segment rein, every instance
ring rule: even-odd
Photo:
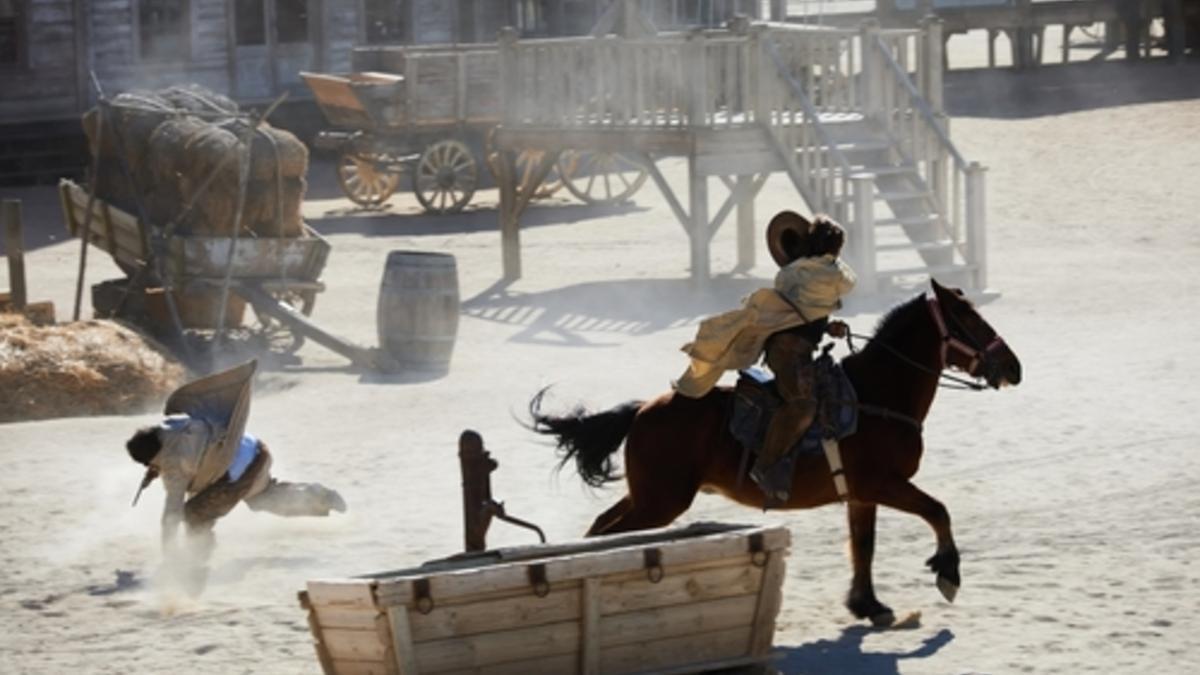
[[[949,381],[947,383],[939,382],[938,387],[955,390],[986,391],[987,386],[940,370],[936,370],[918,362],[904,354],[887,343],[876,340],[871,336],[863,334],[848,332],[846,336],[847,345],[853,355],[859,351],[854,344],[853,339],[858,338],[878,345],[907,364],[927,374],[935,375],[941,379]]]

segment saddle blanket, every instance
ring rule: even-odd
[[[840,440],[856,432],[858,419],[857,397],[853,386],[841,367],[827,352],[814,361],[815,392],[818,403],[818,412],[812,425],[781,461],[793,462],[802,455],[823,453],[822,438],[834,438]],[[766,370],[756,367],[739,371],[739,379],[736,386],[730,423],[731,434],[746,448],[757,453],[762,446],[771,417],[782,402],[776,390],[773,378]]]

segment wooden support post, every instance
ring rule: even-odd
[[[737,269],[745,271],[753,268],[756,263],[756,241],[754,223],[754,206],[753,177],[749,175],[738,175],[737,180],[737,189],[740,195],[737,207],[737,250],[738,258]]]
[[[930,14],[924,18],[921,25],[923,42],[922,51],[922,66],[924,70],[922,81],[925,89],[922,93],[935,115],[944,112],[943,72],[944,58],[943,22],[935,15]]]
[[[976,290],[985,290],[987,285],[986,234],[986,200],[985,177],[986,169],[977,162],[971,162],[966,169],[966,218],[968,263],[973,265],[973,279]]]
[[[521,267],[515,160],[511,151],[499,148],[492,159],[492,166],[498,170],[497,180],[500,199],[499,210],[500,220],[503,279],[511,281],[521,277]],[[517,33],[514,28],[506,27],[499,30],[498,41],[500,66],[501,126],[513,125],[519,121],[520,94],[517,90]]]
[[[988,52],[988,64],[989,68],[996,68],[995,47],[995,41],[998,34],[998,30],[989,28],[987,30]]]
[[[688,124],[692,129],[707,126],[708,98],[708,62],[703,31],[699,29],[694,29],[688,34],[685,48],[686,62],[685,68],[689,70],[690,81],[688,107]]]
[[[771,22],[787,22],[787,0],[770,0],[769,17]]]
[[[515,160],[511,151],[502,150],[497,153],[495,165],[501,170],[497,179],[499,185],[500,201],[499,207],[501,223],[502,274],[505,281],[512,281],[520,278],[522,273],[521,266],[519,220],[517,209],[517,197]]]
[[[854,203],[854,214],[852,231],[849,236],[854,254],[854,267],[858,275],[857,291],[870,295],[874,294],[878,291],[875,264],[874,174],[860,173],[851,177]]]
[[[880,119],[885,113],[882,99],[884,74],[882,60],[877,48],[880,26],[876,19],[866,19],[860,23],[861,51],[860,59],[862,71],[860,99],[864,117],[872,119]]]
[[[696,157],[690,156],[688,160],[690,215],[689,231],[691,272],[692,280],[697,287],[706,287],[710,279],[710,263],[709,252],[710,232],[708,214],[708,202],[707,177],[696,171]]]
[[[1163,16],[1163,22],[1166,34],[1169,57],[1172,62],[1181,62],[1186,47],[1186,36],[1188,24],[1183,14],[1183,5],[1182,0],[1163,0],[1162,6]]]
[[[1062,52],[1062,63],[1066,64],[1069,62],[1070,48],[1070,36],[1074,28],[1074,26],[1070,24],[1063,24],[1062,40],[1062,44],[1061,48]]]
[[[4,221],[6,255],[8,260],[9,278],[12,305],[15,310],[23,310],[27,303],[27,293],[25,271],[24,267],[23,230],[21,216],[21,201],[14,199],[5,199],[0,205],[0,220]]]

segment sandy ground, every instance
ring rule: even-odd
[[[1023,359],[1026,382],[1002,392],[940,394],[926,428],[927,452],[917,483],[949,506],[962,552],[964,585],[955,605],[944,603],[921,563],[935,548],[931,531],[913,516],[882,512],[875,570],[879,597],[899,611],[923,611],[919,629],[876,633],[855,622],[840,605],[849,582],[843,508],[765,515],[704,496],[683,519],[786,524],[794,536],[777,639],[787,673],[1190,673],[1199,669],[1200,499],[1200,422],[1194,412],[1200,336],[1200,68],[1153,63],[1048,69],[1037,75],[974,71],[947,78],[954,137],[965,156],[988,165],[990,286],[1000,294],[981,308]],[[471,211],[448,219],[422,216],[408,194],[395,197],[384,214],[355,213],[331,185],[328,165],[315,165],[307,215],[334,245],[314,317],[319,324],[366,344],[375,344],[375,302],[385,256],[396,249],[447,251],[458,258],[463,313],[452,371],[442,379],[383,382],[351,372],[339,356],[309,345],[301,365],[263,374],[249,425],[274,447],[278,476],[325,481],[343,492],[351,512],[328,520],[284,520],[239,509],[221,523],[211,586],[197,602],[172,599],[155,586],[160,489],[155,487],[136,510],[128,505],[140,473],[124,454],[123,441],[148,415],[11,424],[0,429],[0,673],[315,673],[319,671],[295,594],[306,579],[397,568],[455,552],[461,546],[456,438],[463,428],[480,430],[500,465],[493,488],[513,514],[538,521],[553,540],[577,536],[622,490],[586,491],[572,475],[555,476],[553,451],[513,421],[537,388],[555,382],[550,406],[607,405],[660,392],[685,364],[678,350],[702,315],[730,307],[773,274],[764,246],[747,274],[721,274],[705,294],[689,289],[687,241],[660,195],[647,187],[630,207],[596,212],[559,198],[530,209],[523,232],[525,277],[511,286],[496,285],[500,274],[495,191],[479,193]],[[71,307],[78,242],[65,240],[51,189],[21,190],[36,247],[27,257],[32,298],[55,300],[62,318]],[[777,209],[803,207],[780,177],[770,180],[758,204],[760,223]],[[890,300],[851,301],[845,314],[855,331],[867,332]],[[735,265],[734,228],[726,226],[713,242],[713,270],[724,273]],[[528,533],[496,523],[492,545],[528,543]],[[116,268],[93,248],[88,281],[113,277]],[[682,189],[683,163],[665,160],[663,170]]]

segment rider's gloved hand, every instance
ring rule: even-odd
[[[845,338],[849,333],[849,327],[845,322],[838,320],[828,322],[826,329],[827,334],[835,338]]]

